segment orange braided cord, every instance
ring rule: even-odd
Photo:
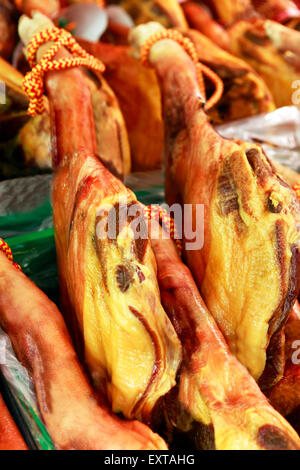
[[[299,184],[295,184],[292,188],[296,193],[297,198],[299,198],[300,200],[300,184],[298,183]]]
[[[13,262],[13,257],[12,252],[10,248],[6,242],[1,238],[0,239],[0,251],[4,252],[7,257],[13,264],[18,270],[22,271],[21,267],[16,263]]]
[[[215,91],[211,98],[206,102],[205,107],[206,111],[210,109],[218,102],[222,95],[224,90],[224,86],[221,78],[206,66],[199,62],[199,59],[194,45],[190,39],[186,38],[178,31],[170,29],[157,32],[148,38],[142,47],[140,54],[141,63],[146,66],[150,66],[149,59],[150,50],[154,44],[163,39],[171,39],[181,45],[188,54],[194,63],[196,67],[200,91],[205,100],[206,98],[206,92],[203,74],[207,76],[215,85]]]
[[[25,77],[23,83],[23,87],[30,101],[28,112],[29,115],[33,116],[37,114],[41,114],[44,110],[43,96],[44,90],[44,76],[46,72],[58,70],[63,70],[81,66],[103,73],[105,69],[104,64],[81,48],[69,32],[54,27],[46,29],[35,35],[28,45],[27,52],[28,60],[32,70]],[[39,64],[36,64],[36,54],[40,46],[49,41],[54,41],[54,44],[42,58]],[[54,60],[53,59],[61,47],[66,47],[73,55],[73,57]]]
[[[174,220],[167,211],[160,206],[155,206],[151,205],[144,208],[145,212],[145,217],[149,220],[155,220],[162,225],[165,230],[171,237],[175,243],[177,247],[178,252],[181,257],[182,253],[182,240],[181,240]]]

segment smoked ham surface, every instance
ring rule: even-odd
[[[116,96],[103,77],[99,76],[91,78],[85,76],[85,80],[90,90],[92,99],[92,105],[96,138],[96,153],[98,157],[107,168],[118,178],[122,179],[131,171],[131,160],[129,144],[127,132],[122,114]],[[49,110],[47,108],[42,115],[38,115],[31,118],[20,131],[18,138],[23,150],[26,162],[43,169],[52,168],[51,135],[51,130]]]
[[[185,257],[207,306],[227,340],[232,351],[264,388],[270,387],[282,378],[284,367],[284,326],[295,301],[299,289],[298,282],[299,222],[299,205],[294,192],[278,175],[259,145],[222,139],[211,127],[203,110],[194,64],[178,44],[170,40],[162,40],[152,47],[149,58],[157,73],[161,84],[166,132],[166,191],[168,203],[192,204],[195,210],[197,204],[204,204],[204,244],[202,249],[186,251]],[[132,42],[138,49],[152,33],[161,30],[161,26],[153,22],[135,29],[131,36]],[[198,232],[203,224],[198,221]]]
[[[0,393],[0,451],[7,450],[27,450],[27,447],[22,437],[5,404]]]
[[[294,1],[290,0],[252,0],[252,3],[257,12],[264,17],[279,22],[285,22],[292,18],[300,18],[300,11]]]
[[[222,80],[224,84],[224,92],[221,100],[207,113],[214,124],[235,120],[254,115],[273,111],[275,108],[274,100],[270,91],[260,76],[244,61],[236,57],[217,46],[209,39],[199,32],[191,29],[181,32],[192,41],[195,46],[200,62],[206,65],[214,71]],[[208,96],[213,92],[213,85],[207,80],[207,86],[212,88],[207,90]]]
[[[166,27],[170,27],[174,26],[179,27],[186,27],[187,23],[184,15],[177,0],[120,0],[111,3],[118,3],[132,18],[136,24],[141,24],[150,21],[159,21]]]
[[[135,196],[117,179],[108,172],[95,155],[95,135],[90,93],[80,69],[73,69],[63,72],[49,73],[45,79],[52,112],[52,123],[56,137],[56,149],[54,160],[55,175],[52,194],[57,255],[64,312],[68,312],[67,317],[78,347],[96,386],[107,395],[114,411],[121,412],[128,418],[137,417],[146,421],[150,420],[152,410],[159,398],[168,392],[174,383],[181,356],[181,346],[174,329],[161,305],[156,276],[156,264],[149,240],[135,239],[133,231],[129,227],[131,220],[127,215],[125,204],[130,207],[137,204]],[[97,225],[111,215],[117,209],[118,222],[125,213],[125,220],[113,239],[107,237],[98,238]],[[32,21],[26,18],[20,26],[24,42],[28,43],[33,34],[50,22],[44,16],[37,13]],[[39,56],[49,47],[45,44],[40,50]],[[59,55],[66,56],[66,52],[62,50]]]
[[[130,142],[133,171],[144,171],[153,170],[161,167],[164,144],[164,131],[162,115],[160,89],[156,75],[154,71],[143,67],[139,60],[132,57],[129,46],[117,46],[110,44],[100,43],[93,43],[83,40],[79,40],[79,42],[85,50],[99,59],[105,64],[106,68],[104,75],[109,84],[115,93],[125,120]]]
[[[153,246],[158,268],[158,281],[164,306],[175,328],[183,346],[183,360],[178,379],[178,388],[174,390],[165,398],[163,407],[168,423],[181,431],[190,433],[197,448],[228,450],[298,449],[300,442],[299,437],[287,422],[270,405],[249,373],[237,360],[230,351],[214,320],[205,306],[190,272],[179,257],[173,241],[156,236],[151,232]]]
[[[233,53],[248,62],[265,81],[271,91],[277,107],[288,106],[293,104],[297,104],[294,97],[295,93],[295,85],[300,77],[300,67],[299,52],[300,32],[292,29],[270,20],[260,19],[253,22],[239,21],[228,30],[230,38],[231,49]]]
[[[291,415],[299,409],[300,409],[300,330],[300,307],[298,302],[296,302],[285,328],[285,353],[286,363],[283,377],[274,387],[267,391],[267,395],[271,403],[282,415],[287,416]]]
[[[125,422],[110,414],[102,399],[100,405],[78,361],[62,316],[55,305],[22,273],[14,267],[5,254],[0,252],[0,324],[10,338],[18,358],[27,369],[33,380],[41,414],[50,435],[57,449],[74,450],[115,450],[166,449],[164,441],[144,425],[138,422]]]
[[[218,20],[225,25],[229,25],[239,20],[244,19],[249,19],[254,17],[258,15],[253,8],[251,0],[221,0],[207,0],[208,5],[212,10]]]
[[[181,4],[185,15],[191,28],[199,31],[209,38],[217,45],[223,49],[228,50],[229,46],[229,38],[227,33],[225,29],[217,22],[214,19],[211,12],[201,4],[201,5],[193,1],[187,1]]]

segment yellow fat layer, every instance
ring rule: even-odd
[[[283,220],[286,240],[287,240],[285,257],[288,266],[291,256],[290,245],[298,239],[295,228],[295,224],[289,211],[286,215],[272,213],[267,210],[266,205],[267,196],[262,195],[263,189],[258,185],[256,179],[251,176],[248,189],[251,194],[248,200],[252,215],[244,210],[241,195],[237,187],[237,192],[239,196],[239,215],[245,225],[242,232],[238,234],[236,230],[236,214],[232,213],[226,216],[221,214],[217,192],[213,198],[214,205],[211,211],[210,227],[212,235],[207,267],[202,288],[207,305],[227,338],[232,351],[237,357],[248,369],[257,381],[264,371],[266,360],[266,351],[269,341],[268,335],[269,323],[281,300],[281,274],[276,251],[275,224],[276,220]],[[275,191],[271,193],[272,200],[276,204],[287,199],[285,192],[290,191],[278,184]],[[251,170],[248,161],[242,171],[248,170],[250,176]],[[293,226],[293,231],[287,228]]]
[[[152,337],[143,323],[129,309],[129,305],[142,315],[155,336],[161,354],[160,371],[157,375],[151,389],[144,398],[148,403],[150,408],[155,404],[158,398],[168,392],[175,383],[175,378],[180,358],[180,343],[159,302],[159,293],[154,268],[148,259],[144,264],[139,264],[132,251],[133,233],[130,228],[127,233],[120,233],[115,244],[107,240],[101,241],[106,257],[106,265],[110,267],[106,277],[106,287],[98,256],[92,241],[92,235],[95,231],[95,217],[91,222],[87,250],[86,282],[83,319],[86,360],[95,382],[100,386],[105,387],[111,401],[114,412],[122,412],[127,418],[132,418],[134,407],[144,395],[152,375],[155,364],[157,351]],[[116,268],[123,264],[124,260],[140,268],[146,279],[140,283],[136,272],[134,276],[134,282],[126,292],[122,292],[118,286],[116,276]],[[165,342],[166,337],[169,342]]]

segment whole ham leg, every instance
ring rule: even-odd
[[[259,145],[222,139],[210,125],[203,108],[194,64],[179,44],[167,39],[158,42],[151,48],[149,58],[159,77],[163,94],[163,101],[166,130],[166,149],[167,161],[166,190],[168,203],[190,204],[193,208],[191,218],[197,233],[204,229],[204,246],[186,246],[185,257],[207,306],[227,340],[232,351],[264,388],[270,387],[282,378],[285,363],[284,352],[284,327],[298,294],[299,205],[294,192],[278,175]],[[138,49],[152,33],[161,30],[161,26],[153,23],[133,29],[131,40]],[[195,220],[198,204],[204,205],[205,220]]]
[[[62,316],[55,305],[22,273],[15,268],[2,252],[0,252],[0,324],[10,338],[18,358],[27,369],[33,380],[41,414],[51,437],[57,449],[74,450],[115,450],[166,449],[165,444],[162,439],[141,423],[122,421],[109,413],[104,405],[100,405],[78,361]],[[0,429],[4,416],[0,405]],[[22,446],[19,438],[15,439],[13,445]],[[5,438],[0,432],[0,447]],[[6,431],[11,433],[11,425],[7,424]]]
[[[182,4],[183,11],[191,27],[201,32],[210,39],[216,44],[223,49],[228,50],[229,48],[229,38],[224,28],[212,18],[212,14],[207,9],[193,1],[187,1]]]
[[[293,18],[300,18],[300,11],[294,1],[290,0],[252,0],[252,3],[257,12],[262,16],[281,23],[285,22]]]
[[[299,449],[300,439],[288,423],[271,406],[249,373],[231,353],[215,322],[204,304],[190,272],[180,259],[173,242],[158,236],[151,238],[158,268],[158,278],[163,304],[174,325],[183,345],[183,361],[179,377],[178,396],[172,391],[165,401],[165,411],[168,421],[183,432],[190,432],[198,448],[214,448],[218,450],[281,449]]]
[[[88,52],[102,61],[106,65],[105,78],[114,91],[117,97],[124,116],[129,137],[132,157],[132,163],[133,171],[145,171],[157,169],[162,166],[162,157],[164,145],[164,137],[161,104],[160,90],[157,78],[155,72],[142,66],[139,60],[132,57],[130,47],[128,46],[116,46],[112,44],[100,43],[94,43],[84,40],[79,40],[80,45]]]
[[[183,31],[183,35],[192,41],[195,47],[200,62],[212,69],[223,81],[224,85],[224,92],[222,97],[216,105],[207,112],[213,124],[245,118],[257,114],[266,113],[275,110],[275,104],[271,93],[263,80],[248,63],[223,50],[202,34],[197,31],[189,29],[190,30]],[[209,84],[207,86],[207,94],[209,95],[213,92],[213,88],[208,88]]]
[[[136,0],[120,0],[118,3],[133,19],[136,24],[141,24],[150,21],[159,21],[166,27],[180,27],[187,28],[187,23],[184,14],[177,0],[142,0],[144,1]]]
[[[124,185],[107,171],[95,155],[95,134],[90,92],[79,68],[66,71],[46,74],[47,91],[52,111],[52,124],[56,141],[55,173],[52,198],[53,202],[55,234],[64,312],[69,312],[68,316],[78,347],[96,386],[107,395],[115,412],[122,412],[127,418],[136,417],[148,422],[157,400],[173,387],[181,355],[181,346],[174,329],[162,307],[157,283],[155,259],[148,239],[136,238],[130,225],[132,220],[128,210],[137,207],[136,197]],[[20,33],[25,45],[35,32],[49,24],[49,20],[37,13],[32,21],[25,17],[20,25]],[[111,235],[100,227],[115,221],[115,232]],[[39,57],[49,46],[45,45],[40,50]],[[68,52],[61,50],[60,57]]]
[[[254,17],[258,16],[253,7],[251,0],[224,0],[221,2],[218,0],[207,0],[207,2],[210,7],[219,21],[225,25],[229,25],[241,19],[250,19]]]
[[[273,95],[277,107],[288,106],[293,104],[297,104],[297,86],[300,76],[299,71],[300,67],[299,52],[300,48],[299,44],[300,36],[300,32],[287,27],[276,22],[266,19],[258,19],[252,22],[244,21],[240,21],[233,25],[228,31],[230,37],[231,51],[236,55],[248,62],[265,81]]]

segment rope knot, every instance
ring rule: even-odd
[[[30,101],[28,110],[28,114],[32,116],[43,113],[44,109],[43,95],[44,93],[44,77],[46,72],[62,70],[83,66],[98,72],[103,73],[105,69],[104,64],[99,60],[89,54],[81,48],[72,35],[68,32],[59,28],[53,27],[44,30],[36,34],[29,43],[27,49],[27,53],[28,61],[32,70],[26,74],[23,83],[23,87]],[[48,41],[55,42],[37,65],[36,61],[36,54],[40,46]],[[54,58],[57,53],[63,46],[71,52],[72,56],[55,60]]]
[[[296,184],[291,188],[296,192],[296,194],[297,198],[300,199],[300,183]]]
[[[0,251],[2,251],[7,257],[10,262],[12,262],[13,266],[17,269],[21,271],[22,271],[22,269],[17,263],[13,262],[13,255],[11,250],[9,246],[4,240],[0,238]]]
[[[149,205],[144,208],[145,212],[145,217],[149,220],[156,220],[164,229],[171,237],[174,242],[175,242],[179,255],[182,256],[183,247],[182,245],[182,241],[178,232],[174,218],[167,212],[167,210],[158,205]]]

